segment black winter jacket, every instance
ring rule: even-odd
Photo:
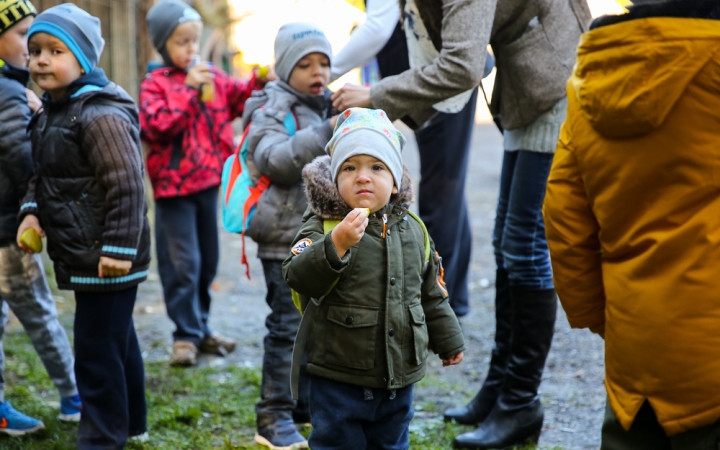
[[[17,217],[21,201],[26,193],[28,184],[33,171],[30,138],[27,132],[27,126],[31,117],[31,111],[28,104],[25,88],[30,75],[26,69],[16,67],[0,60],[0,98],[2,102],[0,109],[0,247],[15,242],[18,226]]]
[[[134,101],[122,88],[108,81],[100,68],[73,83],[64,98],[53,102],[47,95],[43,97],[44,111],[34,116],[30,124],[35,175],[30,182],[28,192],[21,208],[20,218],[29,213],[37,214],[47,237],[49,255],[54,263],[59,288],[83,291],[115,291],[133,286],[146,279],[150,258],[150,240],[143,180],[143,172],[138,115]],[[98,278],[98,264],[101,256],[134,261],[130,273],[123,277]]]

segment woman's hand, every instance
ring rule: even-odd
[[[462,362],[464,356],[464,352],[460,352],[446,359],[442,359],[442,363],[443,367],[454,365],[456,365]]]
[[[354,208],[333,230],[330,236],[340,258],[344,257],[347,251],[359,242],[363,236],[368,223],[368,209],[364,208]]]
[[[110,277],[117,277],[127,275],[132,267],[132,261],[126,260],[120,260],[104,256],[101,256],[99,261],[98,274],[99,278]]]
[[[31,228],[35,230],[40,237],[44,237],[45,235],[43,230],[40,225],[39,220],[36,216],[32,214],[27,214],[24,218],[20,225],[16,236],[16,240],[17,244],[21,249],[30,254],[34,253],[34,251],[28,247],[21,243],[21,236],[26,230]]]
[[[370,88],[365,86],[361,86],[350,84],[346,84],[333,94],[331,98],[334,107],[341,112],[349,108],[354,107],[372,108],[373,106],[370,97]]]

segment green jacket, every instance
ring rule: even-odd
[[[397,389],[422,380],[429,348],[444,358],[464,350],[464,340],[458,321],[450,307],[441,274],[441,262],[433,247],[431,260],[425,265],[424,232],[419,222],[408,215],[407,206],[412,199],[412,183],[406,171],[403,178],[402,189],[385,208],[370,216],[369,224],[361,241],[340,259],[330,238],[323,233],[323,221],[343,219],[351,209],[341,198],[330,177],[329,157],[321,157],[306,166],[303,172],[310,209],[305,217],[306,221],[296,237],[292,250],[283,265],[283,275],[288,284],[300,294],[322,300],[314,317],[308,347],[308,373],[346,383],[372,388]],[[382,237],[382,214],[388,214],[387,238]]]

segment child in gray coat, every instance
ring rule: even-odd
[[[305,165],[324,153],[325,146],[331,137],[336,120],[331,111],[330,92],[327,88],[330,72],[331,47],[323,32],[312,24],[292,23],[283,26],[276,37],[275,48],[277,81],[268,83],[262,92],[257,92],[246,102],[243,126],[251,127],[248,133],[248,169],[254,180],[264,175],[272,182],[259,200],[249,228],[249,234],[258,244],[258,256],[262,261],[267,289],[267,302],[272,311],[266,321],[268,332],[264,340],[263,371],[260,402],[256,405],[257,425],[256,442],[271,448],[286,447],[307,448],[307,442],[296,430],[293,422],[309,422],[306,395],[302,391],[298,404],[293,401],[290,390],[290,372],[293,343],[301,318],[291,299],[291,291],[282,277],[282,263],[301,224],[307,205],[302,182],[302,170]],[[286,120],[294,121],[297,132],[292,135],[284,124]]]

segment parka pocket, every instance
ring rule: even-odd
[[[412,325],[415,354],[415,362],[418,366],[424,363],[427,358],[428,354],[429,337],[425,317],[424,311],[421,303],[408,306]]]
[[[76,228],[81,238],[83,244],[88,248],[93,248],[100,242],[95,239],[96,227],[91,206],[88,204],[85,193],[79,198],[70,202],[69,203],[69,208],[73,216]]]
[[[329,329],[328,338],[325,344],[327,348],[326,361],[331,364],[356,369],[367,370],[375,367],[375,350],[379,308],[355,305],[341,305],[329,304],[327,317]]]

